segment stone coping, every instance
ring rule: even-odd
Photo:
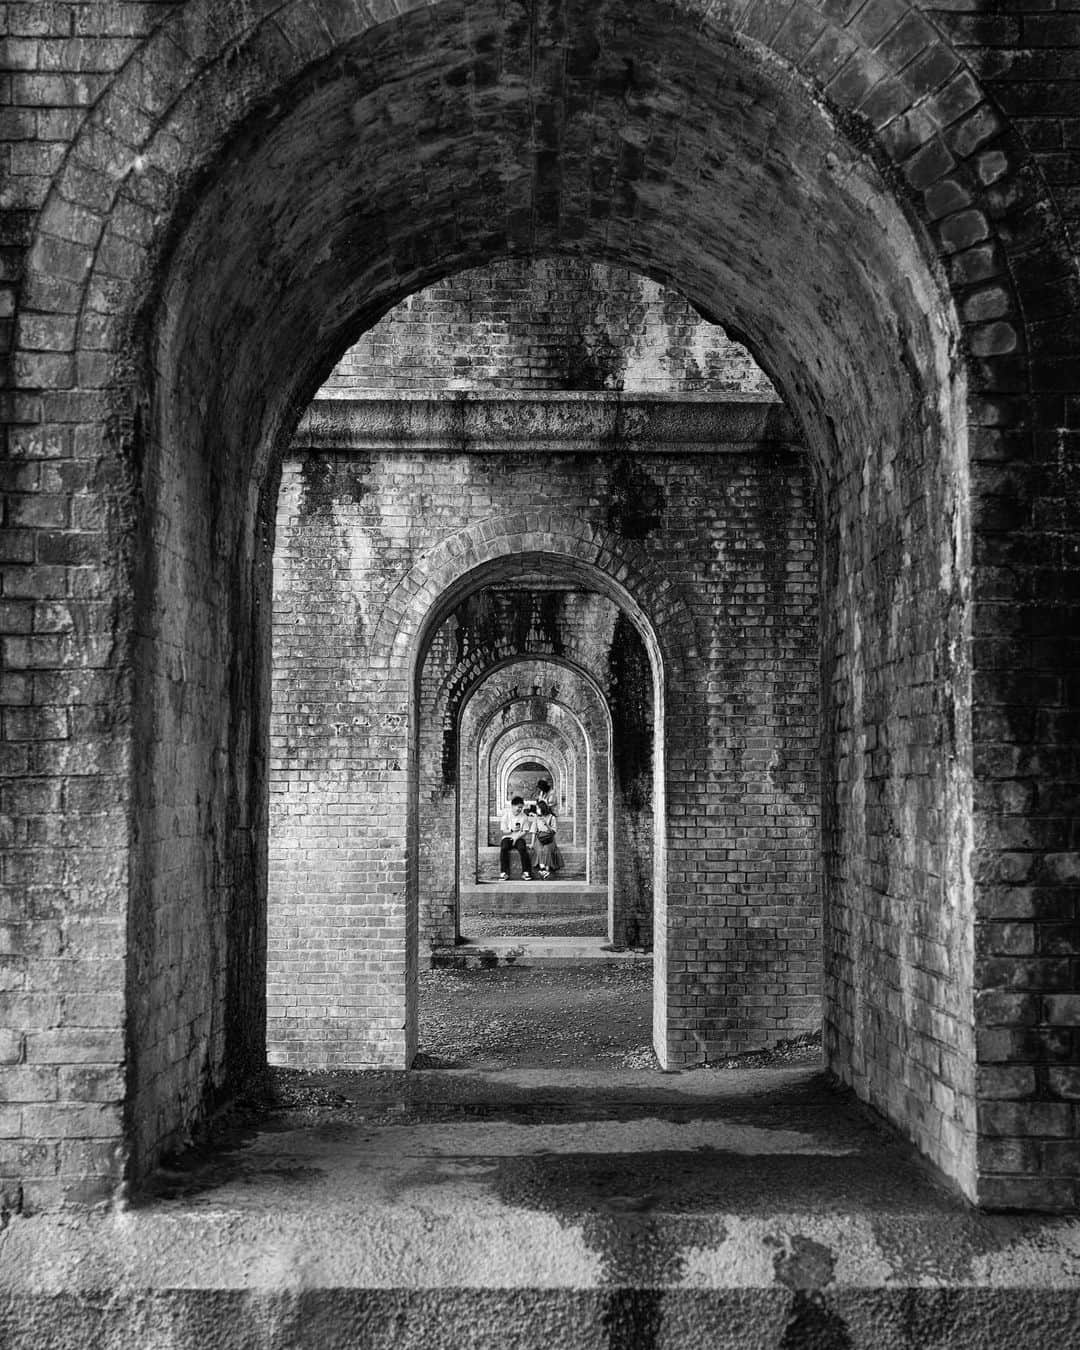
[[[768,448],[802,450],[795,422],[782,403],[748,396],[624,394],[604,392],[511,392],[439,391],[365,395],[360,398],[316,399],[307,409],[293,439],[292,452],[414,450],[460,453],[489,453],[535,451],[570,453],[729,453]]]

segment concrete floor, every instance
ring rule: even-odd
[[[833,1086],[816,1063],[684,1072],[542,1063],[574,1046],[607,1051],[616,1025],[631,1058],[647,1032],[648,982],[632,971],[595,977],[499,970],[489,979],[432,971],[420,1008],[430,1048],[449,1052],[468,1030],[472,1066],[397,1073],[275,1072],[273,1095],[238,1111],[210,1146],[161,1173],[145,1196],[115,1211],[18,1218],[0,1233],[0,1346],[5,1350],[204,1350],[471,1347],[511,1350],[604,1347],[620,1350],[849,1350],[1080,1347],[1080,1219],[979,1215],[951,1193],[889,1129]],[[532,1017],[533,1065],[522,1067],[522,1031]],[[517,1022],[507,1020],[514,996],[523,999]],[[621,1023],[610,996],[622,987]],[[443,1016],[457,999],[461,1021]]]

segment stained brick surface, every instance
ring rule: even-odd
[[[744,393],[763,399],[775,396],[770,382],[746,350],[728,339],[721,326],[705,321],[680,294],[626,268],[563,258],[527,262],[511,260],[465,272],[414,294],[377,323],[343,357],[318,395],[322,398],[349,397],[366,391],[396,389],[590,389],[669,393],[673,392]]]
[[[402,776],[409,708],[387,690],[408,687],[404,668],[393,683],[373,683],[370,671],[381,664],[378,615],[409,569],[472,526],[514,531],[518,505],[532,502],[581,531],[606,531],[612,558],[603,571],[619,575],[618,551],[629,548],[660,569],[685,606],[699,656],[692,669],[659,637],[673,714],[662,730],[667,818],[652,794],[653,677],[641,638],[620,628],[618,605],[591,587],[566,585],[568,561],[555,541],[536,573],[513,547],[496,561],[496,577],[436,626],[428,641],[418,684],[418,923],[422,941],[454,940],[459,785],[467,816],[477,813],[475,775],[460,784],[461,759],[476,756],[472,723],[458,718],[494,666],[507,709],[516,684],[550,690],[559,666],[542,671],[537,658],[558,656],[578,683],[586,675],[611,712],[610,777],[592,786],[605,808],[612,796],[612,920],[619,945],[652,937],[653,822],[665,839],[667,923],[656,930],[667,956],[665,1055],[677,1064],[766,1044],[817,1024],[820,1014],[816,656],[818,626],[812,492],[806,462],[790,452],[717,446],[708,456],[661,445],[627,463],[603,451],[539,460],[493,444],[485,454],[417,456],[405,442],[397,451],[324,453],[285,461],[278,519],[272,762],[270,972],[271,1055],[284,1063],[400,1063],[406,1047],[378,1029],[405,1026],[406,985],[393,977],[413,960],[406,941],[407,895],[387,888],[384,878],[407,837],[407,801],[382,799],[380,782]],[[648,767],[644,783],[629,774],[635,729]],[[648,696],[638,703],[631,671],[644,672]],[[602,715],[593,698],[588,730],[595,737]],[[717,730],[702,738],[692,707]],[[548,416],[566,420],[566,405],[553,405]]]

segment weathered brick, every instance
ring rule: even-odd
[[[12,1029],[0,1029],[0,1064],[18,1064],[23,1057],[23,1032]]]
[[[56,1027],[45,1031],[29,1031],[25,1038],[27,1064],[95,1064],[113,1065],[121,1063],[124,1057],[123,1033],[119,1029],[67,1028]]]
[[[1035,1101],[987,1101],[979,1104],[978,1111],[979,1126],[987,1137],[1011,1136],[1070,1137],[1073,1129],[1074,1108],[1066,1103]]]
[[[0,1076],[0,1102],[15,1103],[37,1103],[54,1100],[58,1097],[57,1071],[53,1068],[22,1064],[6,1068]]]
[[[57,1091],[60,1099],[84,1102],[121,1102],[125,1092],[125,1079],[122,1064],[106,1066],[94,1065],[61,1066],[57,1072]]]
[[[1080,1026],[1080,995],[1063,995],[1048,995],[1045,1000],[1046,1021],[1053,1025]]]
[[[112,1104],[90,1104],[86,1105],[57,1102],[41,1106],[22,1106],[22,1127],[28,1136],[43,1139],[79,1140],[84,1139],[116,1139],[120,1133],[119,1109]]]
[[[1033,1096],[1036,1090],[1036,1072],[1032,1066],[1016,1065],[995,1065],[981,1064],[977,1071],[977,1087],[980,1098],[990,1100],[1020,1099]]]
[[[32,708],[11,708],[3,716],[4,735],[11,740],[47,740],[66,739],[68,735],[68,716],[65,708],[36,707]]]
[[[988,1175],[980,1178],[978,1195],[979,1203],[993,1210],[1027,1209],[1035,1208],[1052,1212],[1067,1211],[1075,1207],[1075,1189],[1065,1185],[1056,1177],[1043,1179],[1036,1175],[1009,1176]]]
[[[116,1142],[91,1140],[63,1141],[59,1146],[59,1175],[69,1177],[109,1177],[117,1181],[122,1178],[124,1162],[123,1149]]]

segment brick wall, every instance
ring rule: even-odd
[[[382,884],[382,858],[402,850],[406,818],[372,814],[372,786],[387,758],[382,732],[408,722],[409,708],[384,697],[371,677],[379,614],[409,568],[436,553],[466,526],[514,518],[519,501],[543,500],[546,509],[648,556],[677,590],[699,635],[696,666],[667,651],[675,714],[664,730],[668,815],[656,821],[667,840],[667,1007],[663,1053],[677,1064],[765,1044],[819,1022],[820,923],[817,878],[816,572],[812,489],[804,459],[767,445],[749,453],[722,444],[711,454],[681,452],[677,443],[627,458],[596,450],[541,462],[490,442],[484,453],[415,455],[406,441],[397,451],[306,454],[285,461],[277,530],[271,790],[270,1039],[272,1056],[287,1062],[379,1063],[385,1053],[377,1028],[400,1018],[403,990],[394,983],[406,963],[404,897]],[[493,666],[503,686],[537,668],[531,658],[555,656],[595,684],[624,740],[612,740],[609,783],[620,859],[613,882],[620,942],[630,921],[649,928],[653,861],[653,668],[634,623],[601,590],[567,585],[566,563],[554,548],[537,571],[511,547],[498,565],[503,580],[472,588],[432,631],[418,676],[419,930],[425,940],[452,941],[459,757],[476,749],[459,745],[446,757],[446,732]],[[706,708],[722,736],[700,737],[690,706]],[[589,405],[552,403],[552,420],[576,420]],[[675,680],[693,684],[692,705],[677,696]],[[382,958],[368,935],[387,939]]]
[[[828,535],[823,557],[824,778],[837,787],[825,797],[822,834],[826,945],[826,1056],[835,1073],[886,1114],[903,1120],[921,1148],[955,1174],[973,1166],[968,1143],[974,1126],[973,1011],[969,990],[973,967],[973,903],[967,857],[970,844],[970,716],[966,600],[965,467],[961,461],[932,463],[910,443],[901,454],[880,437],[868,464],[836,478],[824,512],[840,526]]]
[[[511,259],[458,273],[412,295],[388,313],[345,353],[320,391],[319,398],[343,398],[380,390],[475,389],[583,389],[752,395],[758,398],[776,397],[771,384],[745,348],[729,339],[721,326],[702,317],[680,293],[627,268],[570,257],[529,260]]]

